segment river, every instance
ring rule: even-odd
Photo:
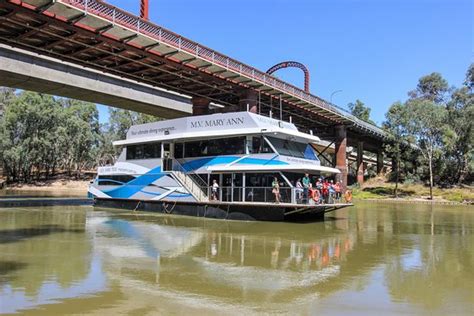
[[[474,308],[474,208],[466,206],[438,206],[407,204],[360,203],[355,207],[328,214],[324,222],[302,224],[294,223],[237,222],[79,207],[57,207],[0,209],[0,313],[19,313],[27,315],[155,315],[159,314],[210,315],[294,314],[299,315],[355,315],[380,314],[472,315]]]

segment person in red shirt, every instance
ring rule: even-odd
[[[326,178],[323,183],[322,190],[323,199],[324,203],[327,203],[328,201],[329,188],[329,184]]]

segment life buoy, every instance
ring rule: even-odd
[[[345,192],[344,196],[345,200],[347,203],[351,203],[352,201],[352,192],[349,190]]]
[[[311,198],[316,202],[319,202],[320,197],[320,193],[319,190],[315,189],[317,190],[312,190],[311,194]]]

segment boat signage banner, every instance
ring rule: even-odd
[[[143,138],[157,136],[170,135],[180,133],[206,131],[245,129],[250,128],[260,128],[262,129],[277,128],[297,130],[294,124],[277,120],[272,118],[262,116],[247,112],[236,112],[232,113],[223,113],[201,116],[195,116],[184,118],[175,119],[139,125],[132,126],[127,133],[127,139]]]

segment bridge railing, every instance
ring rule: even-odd
[[[94,0],[58,0],[58,1],[72,6],[84,11],[101,17],[113,23],[153,38],[172,47],[186,52],[204,60],[245,76],[266,85],[317,106],[342,117],[359,126],[375,133],[384,135],[383,130],[371,124],[361,120],[351,114],[344,109],[327,102],[320,98],[305,92],[304,90],[292,85],[250,66],[215,51],[209,48],[150,22],[133,15],[125,11],[108,4]]]

